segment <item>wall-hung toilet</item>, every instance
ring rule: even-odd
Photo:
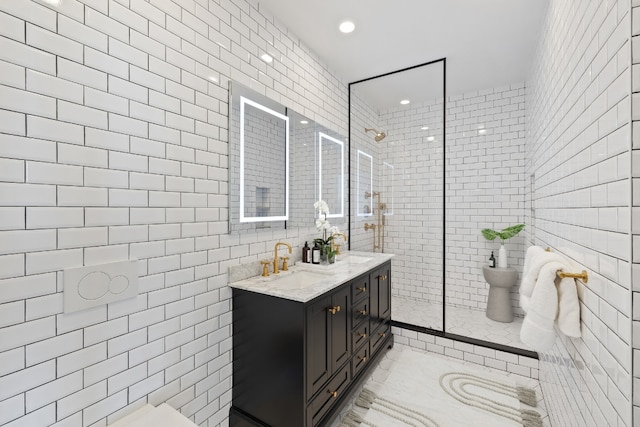
[[[107,427],[199,427],[167,404],[164,403],[157,407],[148,404],[110,425]]]
[[[518,274],[516,269],[511,267],[502,268],[498,267],[493,268],[486,265],[483,268],[483,275],[488,284],[490,285],[486,312],[486,316],[490,319],[500,322],[504,322],[508,323],[513,321],[513,313],[510,294],[511,287],[515,285],[517,280]]]

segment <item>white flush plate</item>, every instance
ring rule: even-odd
[[[69,313],[90,308],[133,297],[138,296],[138,264],[136,259],[124,261],[76,268],[64,269],[64,313]]]

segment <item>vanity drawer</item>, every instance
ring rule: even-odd
[[[353,326],[357,325],[364,320],[369,318],[369,299],[365,299],[353,305],[352,310],[352,324]]]
[[[353,353],[366,342],[368,341],[369,335],[369,322],[363,322],[355,328],[352,333],[352,351]]]
[[[364,346],[353,356],[352,361],[352,377],[355,378],[360,371],[367,365],[367,361],[369,358],[369,346]]]
[[[311,402],[307,408],[307,413],[306,417],[307,421],[307,426],[317,426],[324,416],[331,408],[337,399],[345,390],[350,383],[351,379],[351,367],[348,362],[319,393]]]
[[[390,325],[387,323],[374,332],[371,337],[370,344],[371,348],[370,354],[374,354],[385,340],[387,336],[391,333],[390,329]]]
[[[362,277],[354,280],[351,285],[352,301],[355,302],[362,298],[363,298],[369,295],[369,275]]]

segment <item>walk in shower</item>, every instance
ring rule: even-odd
[[[520,317],[513,323],[494,322],[485,316],[488,287],[482,275],[482,269],[494,247],[480,233],[481,228],[502,228],[503,223],[524,222],[524,178],[518,164],[520,153],[518,138],[524,138],[524,125],[520,123],[519,112],[524,112],[524,87],[476,90],[450,95],[446,93],[446,58],[349,84],[350,150],[349,174],[350,180],[350,241],[352,250],[393,253],[393,322],[415,330],[454,335],[516,348],[524,347],[518,338]],[[525,241],[520,237],[510,241],[510,265],[521,268]],[[506,111],[507,126],[496,113],[496,108]],[[520,314],[515,289],[512,295],[516,315]]]

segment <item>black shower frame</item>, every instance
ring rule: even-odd
[[[355,81],[348,84],[348,211],[348,235],[351,235],[352,214],[351,199],[352,169],[351,160],[352,156],[351,145],[352,138],[351,131],[351,87],[354,85],[387,76],[442,62],[443,68],[443,136],[443,176],[442,195],[443,199],[442,212],[442,272],[442,330],[434,329],[412,324],[390,320],[393,326],[417,332],[453,340],[532,358],[539,359],[536,352],[481,340],[474,338],[446,332],[446,214],[446,108],[447,102],[446,79],[446,57],[435,60]],[[349,239],[348,249],[351,250],[351,243]]]

